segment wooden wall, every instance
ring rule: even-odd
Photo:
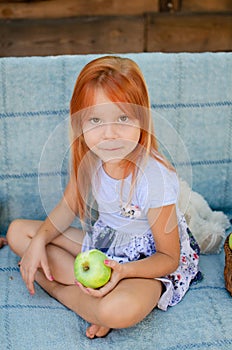
[[[232,0],[39,0],[13,0],[8,1],[0,0],[0,56],[58,55],[63,54],[140,52],[145,51],[180,52],[227,51],[232,51]]]

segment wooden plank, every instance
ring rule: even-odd
[[[114,15],[138,15],[150,12],[159,12],[159,0],[92,0],[59,0],[27,1],[8,1],[0,0],[0,18],[17,19],[28,18],[26,19],[39,18],[60,18],[82,16]]]
[[[232,11],[232,0],[182,0],[182,4],[181,9],[184,12],[225,12]]]
[[[37,55],[41,56],[48,55],[71,54],[99,53],[138,52],[144,51],[144,19],[142,16],[130,17],[126,16],[121,18],[115,17],[91,17],[78,19],[48,20],[28,20],[0,21],[0,56],[26,56]]]
[[[232,15],[149,15],[149,18],[147,22],[147,51],[178,52],[184,51],[191,52],[216,51],[232,51]]]
[[[173,12],[180,11],[181,7],[181,1],[183,0],[160,0],[160,12]]]

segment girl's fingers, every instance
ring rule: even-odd
[[[114,260],[110,260],[106,259],[108,260],[104,260],[104,264],[109,267],[113,270],[117,272],[120,272],[122,269],[122,264],[121,264]]]
[[[41,263],[41,266],[46,277],[49,281],[53,281],[54,279],[52,275],[49,267],[46,261],[45,263]]]
[[[30,294],[33,295],[35,294],[34,284],[33,283],[29,283],[27,287]]]
[[[32,296],[35,292],[34,287],[34,274],[31,273],[33,272],[29,272],[29,274],[27,276],[27,280],[26,284],[27,288],[29,291]]]
[[[87,288],[82,285],[79,281],[75,280],[74,282],[76,286],[78,286],[84,293],[89,294],[90,294],[90,288]]]
[[[95,289],[87,288],[88,293],[92,296],[97,297],[95,298],[100,298],[104,296],[110,292],[115,286],[112,282],[108,282],[107,284],[99,289]]]
[[[25,283],[27,288],[31,295],[35,294],[34,283],[34,278],[35,272],[31,271],[28,271],[24,269],[20,261],[20,270],[22,278]]]
[[[94,297],[100,298],[104,296],[110,292],[114,287],[117,283],[114,284],[110,281],[104,286],[99,289],[97,289],[87,288],[85,287],[78,281],[76,279],[74,283],[85,293]]]
[[[75,279],[75,284],[86,294],[96,297],[98,297],[98,298],[103,296],[104,295],[101,291],[99,288],[99,290],[97,289],[88,288],[84,287],[81,283],[76,280]]]
[[[112,260],[110,260],[106,259],[105,261],[104,259],[104,264],[109,267],[113,269],[116,268],[116,267],[118,263],[116,261]]]

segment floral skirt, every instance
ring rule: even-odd
[[[118,231],[106,225],[99,219],[86,234],[83,242],[82,251],[85,251],[96,248],[104,252],[109,258],[117,261],[120,263],[124,263],[141,259],[150,256],[156,252],[154,239],[152,234],[150,231],[142,234],[143,235],[129,235]],[[202,276],[198,268],[200,249],[195,239],[192,235],[182,214],[178,216],[178,223],[180,239],[181,249],[179,266],[175,272],[169,275],[156,278],[162,282],[164,286],[164,291],[157,305],[161,310],[166,310],[168,306],[172,306],[180,302],[187,291],[191,283],[201,280]]]

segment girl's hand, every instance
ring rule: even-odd
[[[34,285],[35,274],[38,268],[42,268],[43,271],[47,279],[51,281],[53,280],[49,267],[47,257],[45,245],[39,240],[35,237],[31,242],[29,246],[25,252],[20,262],[19,261],[20,271],[23,279],[25,283],[27,288],[32,296],[35,292]]]
[[[79,281],[75,281],[75,284],[85,293],[92,296],[97,297],[99,298],[104,296],[114,289],[120,280],[124,278],[123,273],[123,264],[121,264],[113,260],[105,260],[105,265],[109,266],[112,270],[111,278],[110,278],[109,282],[102,287],[98,289],[87,288],[82,285]]]

